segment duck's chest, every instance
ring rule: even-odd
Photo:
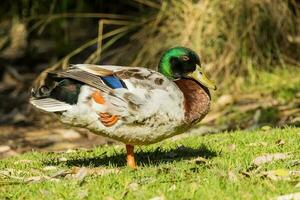
[[[195,81],[190,79],[183,79],[175,81],[176,84],[183,93],[184,97],[185,120],[187,124],[188,124],[202,120],[209,111],[210,109],[210,102],[211,100],[209,90],[199,84]]]

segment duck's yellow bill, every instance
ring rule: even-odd
[[[216,90],[217,88],[214,82],[209,79],[208,78],[204,71],[201,67],[197,65],[196,70],[186,75],[191,78],[192,78],[203,85],[204,86],[210,89]]]

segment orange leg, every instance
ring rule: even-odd
[[[126,144],[127,156],[127,166],[133,169],[136,169],[137,167],[134,156],[134,146],[132,145]]]

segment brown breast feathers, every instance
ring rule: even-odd
[[[184,103],[185,107],[185,120],[187,123],[191,123],[197,121],[199,121],[204,118],[204,117],[208,112],[210,108],[210,95],[208,90],[199,84],[195,81],[190,79],[182,79],[174,81],[176,84],[183,93],[185,101]]]

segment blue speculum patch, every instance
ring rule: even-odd
[[[101,78],[106,85],[113,89],[120,88],[126,88],[126,86],[124,82],[118,78],[114,76],[104,76],[106,77],[101,77]]]

